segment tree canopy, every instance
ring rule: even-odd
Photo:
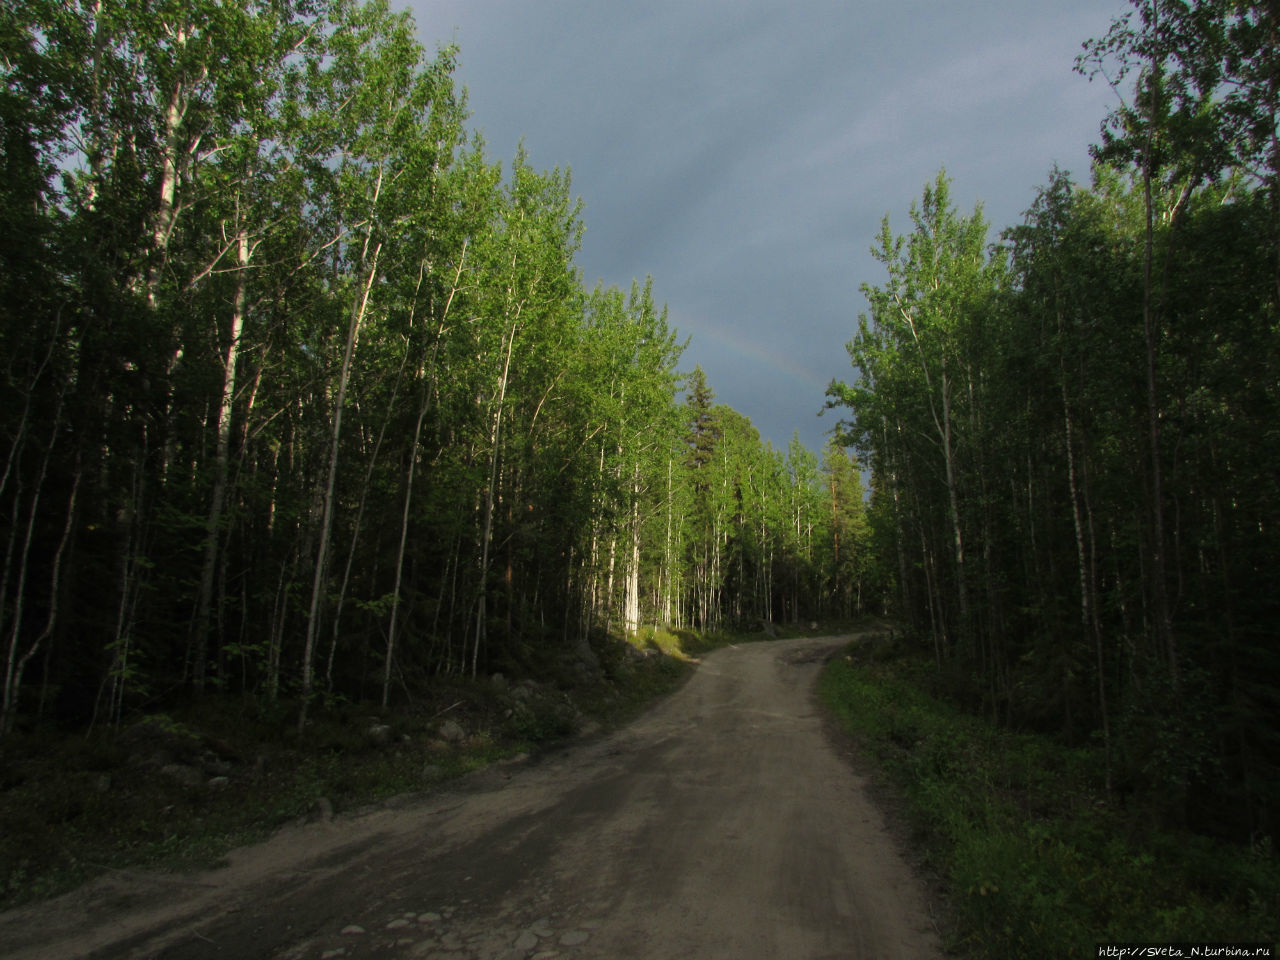
[[[775,452],[740,414],[717,405],[703,374],[678,371],[683,346],[647,280],[629,289],[585,289],[574,261],[584,222],[567,170],[539,171],[522,149],[505,168],[488,157],[453,78],[456,48],[423,49],[409,17],[382,0],[123,2],[21,0],[0,12],[0,338],[7,369],[0,404],[6,442],[0,476],[0,622],[4,676],[1,723],[111,724],[182,698],[228,693],[306,710],[338,698],[402,702],[434,677],[535,666],[653,626],[714,628],[766,618],[852,612],[876,598],[853,546],[863,507],[844,460],[816,471],[806,451]],[[823,566],[839,530],[843,569],[836,579]]]
[[[873,249],[888,279],[864,286],[869,307],[848,347],[857,376],[829,388],[829,402],[847,412],[843,429],[873,469],[870,518],[900,613],[932,646],[939,671],[962,700],[1004,722],[1057,730],[1070,743],[1103,742],[1108,786],[1160,820],[1243,837],[1274,833],[1280,780],[1280,669],[1275,592],[1280,390],[1280,155],[1275,132],[1280,55],[1274,6],[1226,0],[1136,0],[1103,37],[1085,44],[1078,68],[1114,84],[1122,104],[1102,122],[1090,184],[1082,185],[1055,169],[1022,221],[989,246],[979,210],[967,217],[951,207],[945,173],[926,186],[903,235],[885,223]]]

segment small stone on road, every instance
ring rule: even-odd
[[[534,948],[538,945],[539,939],[537,935],[530,931],[526,931],[515,941],[514,947],[520,950],[530,950]]]

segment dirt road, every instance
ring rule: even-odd
[[[820,665],[843,641],[823,638],[734,646],[709,655],[685,688],[628,728],[537,760],[492,768],[414,805],[285,830],[265,843],[233,853],[229,867],[184,877],[113,874],[56,901],[0,915],[0,954],[14,960],[127,957],[331,960],[338,957],[431,960],[589,960],[767,960],[926,960],[940,955],[925,900],[855,772],[826,735],[812,689]]]

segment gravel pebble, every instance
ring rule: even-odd
[[[518,949],[523,950],[530,950],[538,946],[539,936],[530,931],[526,931],[517,938],[513,946]]]

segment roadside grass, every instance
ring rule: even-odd
[[[665,656],[687,663],[696,663],[698,657],[728,644],[770,639],[765,633],[745,634],[722,631],[704,633],[692,630],[661,628],[644,626],[627,642],[640,652],[658,652]]]
[[[60,894],[106,871],[136,869],[187,870],[217,865],[233,848],[260,840],[286,824],[326,815],[326,807],[340,812],[431,791],[473,770],[628,722],[689,679],[699,657],[720,646],[768,637],[725,633],[711,635],[682,631],[648,631],[630,645],[651,651],[643,656],[615,640],[596,643],[599,671],[584,673],[563,662],[538,663],[504,678],[433,678],[428,693],[406,706],[383,713],[376,704],[336,702],[316,711],[303,738],[293,728],[298,703],[212,695],[197,704],[129,718],[120,730],[69,733],[36,728],[0,740],[0,910]],[[162,771],[172,763],[201,771],[197,782],[183,783]],[[441,723],[458,722],[466,737],[452,742],[441,736]]]
[[[1066,748],[1045,736],[1005,731],[930,694],[932,661],[883,641],[854,646],[830,663],[820,679],[821,696],[901,796],[931,868],[943,879],[952,920],[948,950],[972,958],[1093,957],[1100,942],[1270,942],[1280,939],[1280,862],[1267,840],[1245,849],[1188,833],[1174,834],[1155,830],[1105,798],[1100,749]]]

